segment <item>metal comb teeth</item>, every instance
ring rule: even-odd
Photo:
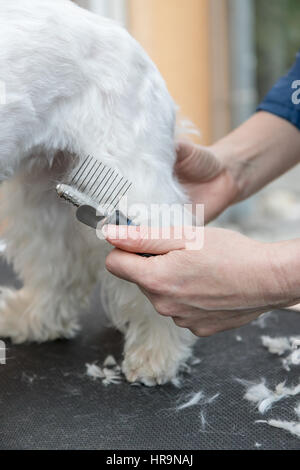
[[[82,200],[81,204],[87,204],[88,199],[94,207],[103,206],[109,206],[111,211],[113,211],[122,197],[124,197],[130,188],[132,183],[122,176],[118,171],[106,166],[90,155],[88,155],[81,165],[71,173],[70,182],[66,185],[61,184],[57,186],[57,191],[59,195],[77,206],[80,205],[80,194],[82,194]]]

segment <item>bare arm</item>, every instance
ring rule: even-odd
[[[300,160],[300,131],[289,122],[270,113],[262,111],[255,114],[241,126],[225,137],[209,147],[197,146],[187,142],[180,142],[178,148],[178,158],[176,163],[175,170],[180,180],[184,183],[192,201],[196,203],[203,203],[205,207],[205,218],[207,223],[229,206],[248,197],[279,176],[297,164]]]
[[[253,194],[300,162],[300,134],[299,130],[287,121],[270,113],[262,111],[254,115],[247,121],[238,128],[209,148],[223,164],[223,165],[228,168],[234,179],[239,189],[234,202],[242,200]]]

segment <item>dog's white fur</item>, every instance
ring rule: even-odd
[[[71,338],[78,330],[77,314],[80,305],[85,303],[94,284],[99,280],[113,322],[125,335],[123,371],[129,381],[138,380],[148,385],[170,381],[188,357],[195,338],[189,331],[176,326],[170,318],[161,317],[136,286],[115,278],[105,270],[105,258],[110,249],[107,243],[96,238],[94,231],[76,222],[72,207],[57,198],[54,187],[72,167],[89,154],[119,170],[134,183],[128,202],[157,203],[186,203],[186,196],[172,173],[175,156],[175,106],[157,69],[137,42],[122,28],[113,22],[86,11],[67,0],[0,0],[0,80],[6,84],[6,100],[0,107],[0,171],[5,181],[1,186],[1,223],[7,245],[7,255],[24,284],[20,290],[2,289],[0,304],[0,337],[10,337],[14,342],[50,340],[61,337]]]

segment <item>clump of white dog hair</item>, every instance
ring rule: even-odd
[[[286,351],[290,352],[289,355],[282,359],[282,363],[285,370],[289,371],[291,365],[300,365],[300,336],[281,337],[277,337],[273,338],[268,336],[262,336],[261,339],[263,345],[267,348],[270,353],[275,354],[282,356]]]
[[[102,367],[100,367],[95,363],[90,364],[86,363],[86,374],[95,380],[100,378],[105,386],[112,384],[118,384],[122,381],[121,373],[121,369],[112,355],[108,355],[104,361]]]
[[[274,391],[271,390],[266,386],[264,381],[260,382],[262,383],[250,385],[244,396],[248,401],[256,403],[260,413],[263,414],[270,410],[273,404],[288,397],[298,395],[300,392],[300,384],[293,387],[286,387],[284,382],[277,385]],[[300,438],[300,421],[291,421],[272,419],[267,420],[257,420],[256,423],[265,423],[273,427],[276,427],[287,431]],[[300,418],[300,401],[294,410],[299,420]],[[238,380],[245,385],[249,385],[249,382]]]
[[[259,412],[263,414],[270,410],[273,404],[286,398],[300,394],[300,384],[289,387],[285,385],[285,382],[279,383],[274,390],[270,390],[263,379],[260,383],[253,383],[239,380],[243,385],[247,386],[247,390],[244,396],[245,399],[256,404]],[[281,356],[287,352],[289,353],[286,357],[282,358],[281,361],[285,370],[290,371],[290,365],[300,365],[300,336],[280,337],[273,338],[269,336],[261,336],[263,346],[265,346],[271,354]],[[255,421],[259,423],[265,423],[269,425],[286,431],[295,436],[300,438],[300,401],[294,409],[299,421],[291,421],[275,419],[261,420]]]
[[[291,421],[287,421],[271,419],[269,420],[258,420],[255,422],[260,423],[265,423],[271,426],[285,430],[296,436],[300,438],[300,422]]]
[[[86,372],[88,376],[94,379],[101,378],[105,377],[104,376],[102,369],[94,363],[91,364],[87,363],[86,366]]]
[[[270,410],[273,404],[286,398],[300,394],[300,384],[293,386],[286,386],[285,382],[279,383],[272,391],[266,384],[265,378],[258,383],[255,383],[239,379],[237,380],[247,388],[244,398],[249,401],[256,404],[258,411],[263,414]],[[267,348],[270,353],[278,356],[282,356],[286,353],[288,353],[281,361],[285,370],[290,371],[290,365],[300,365],[300,336],[276,337],[272,337],[264,335],[261,339],[263,346]],[[271,426],[285,430],[300,438],[300,401],[294,409],[299,421],[292,421],[273,419],[255,421],[259,423],[265,423]],[[263,324],[258,326],[264,327]]]
[[[267,348],[270,353],[275,354],[282,355],[285,351],[290,350],[290,342],[288,338],[286,337],[282,337],[272,338],[269,336],[262,336],[261,338],[263,346]]]
[[[300,401],[294,409],[295,413],[298,417],[299,421],[294,421],[278,420],[274,419],[266,420],[258,420],[255,422],[260,423],[265,423],[271,426],[279,428],[287,431],[296,436],[300,438],[300,403]]]
[[[246,381],[237,379],[239,382],[248,387],[248,389],[243,397],[249,401],[257,404],[258,411],[262,414],[266,412],[271,408],[273,404],[290,396],[297,396],[300,392],[300,382],[298,385],[290,387],[285,386],[285,382],[280,383],[276,386],[274,391],[270,390],[266,385],[264,380],[259,383],[253,383]]]
[[[285,370],[290,371],[290,365],[299,365],[300,363],[300,348],[298,348],[298,349],[294,351],[286,357],[287,358],[282,359],[282,363]]]

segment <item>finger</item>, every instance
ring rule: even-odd
[[[106,258],[106,266],[107,270],[116,276],[131,282],[139,284],[142,283],[143,278],[147,269],[147,263],[151,262],[151,258],[143,258],[137,255],[124,251],[117,249],[112,250]]]
[[[175,166],[175,170],[180,178],[181,176],[188,179],[191,181],[206,182],[217,176],[222,170],[222,164],[209,149],[209,148],[198,146],[189,142],[181,142],[178,144],[177,159]]]
[[[203,234],[199,227],[186,226],[180,227],[169,227],[161,228],[129,226],[123,226],[105,225],[102,230],[106,240],[114,246],[125,251],[136,253],[165,254],[171,251],[184,249],[195,244],[199,241],[199,247],[202,247],[202,242]]]
[[[178,163],[187,158],[194,152],[197,147],[196,146],[196,145],[191,142],[187,140],[179,140],[176,145],[177,157],[177,161]]]

